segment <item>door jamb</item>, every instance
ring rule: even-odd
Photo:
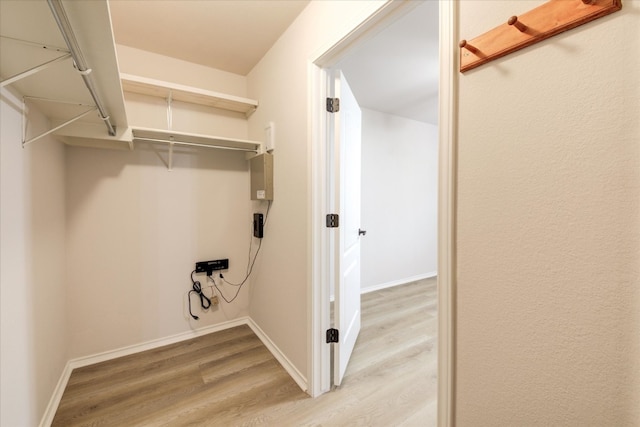
[[[456,378],[455,366],[456,354],[456,263],[457,259],[456,242],[457,160],[458,60],[455,49],[458,30],[458,1],[439,0],[439,40],[440,52],[439,63],[440,67],[439,84],[439,120],[438,125],[439,141],[438,250],[438,399],[438,427],[455,426]]]
[[[329,346],[323,342],[324,331],[329,327],[329,287],[325,286],[330,280],[329,236],[324,227],[324,216],[328,213],[326,192],[328,188],[326,138],[326,113],[322,107],[326,96],[327,67],[336,63],[349,49],[372,35],[381,22],[388,20],[400,10],[405,10],[412,2],[390,1],[381,7],[349,34],[308,62],[309,94],[309,162],[311,194],[310,207],[310,290],[308,302],[309,324],[308,344],[309,352],[308,393],[314,398],[330,389],[328,366],[321,362],[329,357]],[[438,223],[438,427],[454,426],[455,421],[455,272],[456,266],[455,233],[457,142],[457,60],[454,48],[457,35],[457,1],[439,0],[440,81],[439,86],[439,170]]]

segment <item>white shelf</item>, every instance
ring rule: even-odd
[[[67,144],[83,146],[132,150],[136,141],[167,145],[169,154],[167,165],[171,170],[173,149],[182,146],[190,146],[243,151],[250,155],[261,151],[261,142],[216,136],[131,126],[127,120],[123,90],[140,94],[242,113],[248,116],[256,110],[258,101],[134,75],[119,73],[107,0],[87,2],[65,2],[65,8],[72,26],[84,29],[77,32],[79,44],[88,63],[96,70],[95,81],[116,131],[116,135],[111,136],[105,131],[104,124],[97,114],[82,115],[94,105],[92,97],[68,58],[55,61],[46,67],[40,66],[65,55],[64,40],[45,1],[30,2],[24,1],[2,3],[2,31],[0,41],[0,75],[4,77],[25,74],[24,78],[8,83],[25,97],[26,107],[35,107],[47,117],[51,125],[50,133]],[[35,67],[43,69],[36,73],[23,74]],[[28,128],[25,136],[32,136]],[[170,118],[171,110],[169,102],[168,113]]]
[[[120,73],[123,91],[168,99],[170,96],[172,100],[207,106],[232,111],[243,113],[248,117],[258,108],[258,101],[250,99],[220,93],[189,86],[142,77],[124,73]]]
[[[254,153],[260,151],[261,143],[253,141],[205,135],[146,128],[138,128],[134,127],[131,130],[132,143],[139,142],[159,143],[168,145],[169,149],[169,154],[168,159],[165,163],[169,171],[172,171],[174,145],[183,146],[190,146],[223,149],[235,150]]]
[[[61,32],[46,1],[1,1],[0,25],[0,75],[4,78],[23,74],[23,78],[7,84],[26,98],[27,108],[34,106],[52,123],[69,122],[60,131],[75,127],[82,127],[86,124],[98,124],[99,137],[109,140],[118,140],[109,135],[97,113],[84,116],[76,121],[70,121],[74,116],[96,104],[80,75],[73,67],[73,61],[68,59],[52,62],[55,58],[64,58],[67,47]],[[128,125],[123,97],[107,0],[98,0],[90,2],[64,1],[65,11],[86,62],[95,71],[91,75],[112,124],[118,129],[127,129]],[[34,137],[27,120],[27,137]],[[37,73],[25,74],[26,70],[41,69]]]

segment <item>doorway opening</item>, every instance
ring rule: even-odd
[[[451,46],[454,32],[454,7],[447,2],[439,2],[440,11],[436,2],[390,2],[381,8],[377,13],[350,35],[317,58],[310,66],[312,85],[312,179],[313,192],[312,209],[313,236],[312,241],[312,255],[311,324],[309,390],[314,397],[331,389],[330,354],[330,345],[325,342],[324,333],[330,327],[329,302],[332,293],[328,283],[333,283],[339,269],[339,261],[334,248],[336,239],[324,226],[325,215],[331,211],[332,166],[339,165],[340,158],[327,148],[328,133],[324,100],[332,95],[328,84],[331,71],[347,63],[350,54],[390,26],[428,3],[433,4],[440,23],[439,37],[440,63],[434,67],[445,71],[438,84],[440,100],[435,102],[435,110],[439,112],[437,138],[439,142],[439,172],[437,212],[438,222],[437,252],[438,256],[438,304],[439,308],[438,335],[438,408],[440,425],[447,425],[452,415],[452,364],[453,350],[451,297],[453,220],[452,167],[453,158],[452,141],[453,106],[453,66],[455,62]]]
[[[333,346],[333,386],[340,385],[354,352],[354,359],[367,358],[355,348],[363,317],[367,314],[361,310],[361,294],[434,277],[437,273],[437,171],[438,47],[438,3],[422,2],[396,19],[364,43],[350,50],[329,71],[329,99],[339,99],[339,104],[328,115],[328,203],[332,213],[340,214],[339,230],[330,231],[331,275],[335,283],[329,290],[334,306],[332,321],[341,338]],[[407,335],[407,343],[395,343],[409,352],[414,346],[435,342],[436,333],[436,295],[425,290],[424,296],[417,292],[414,298],[405,300],[405,308],[386,314],[388,323],[386,331],[374,320],[362,330],[365,337],[358,340],[361,349],[369,346],[407,313],[420,309],[421,315],[434,320],[415,330],[413,337],[408,334],[395,334],[395,340]],[[379,363],[393,363],[398,354],[390,352]],[[369,313],[384,309],[384,303],[368,306]],[[426,389],[430,371],[418,376]],[[432,310],[422,309],[423,299],[431,299]],[[435,389],[434,374],[429,385]],[[434,357],[437,350],[428,346]],[[419,335],[425,342],[415,340]]]

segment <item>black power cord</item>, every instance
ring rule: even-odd
[[[224,283],[238,288],[234,296],[228,301],[213,279],[211,279],[216,289],[220,294],[220,295],[225,302],[230,303],[234,301],[237,298],[242,287],[247,281],[251,274],[258,255],[260,251],[262,242],[262,237],[259,241],[258,247],[254,256],[251,260],[251,252],[253,239],[253,235],[251,235],[250,240],[248,261],[246,275],[244,279],[239,283],[232,283],[227,281],[221,273],[220,277]],[[268,205],[267,210],[265,214],[264,227],[266,225],[268,218],[271,205],[271,201],[268,201]]]
[[[192,290],[190,290],[188,294],[189,308],[189,312],[191,316],[194,320],[198,320],[200,318],[192,313],[191,304],[191,294],[196,293],[200,298],[201,307],[206,310],[211,307],[211,299],[206,296],[202,291],[202,287],[200,282],[194,280],[193,275],[197,270],[193,270],[191,274],[192,286]]]

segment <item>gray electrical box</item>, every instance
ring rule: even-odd
[[[264,153],[250,159],[251,189],[251,200],[273,200],[273,155],[268,153]]]

